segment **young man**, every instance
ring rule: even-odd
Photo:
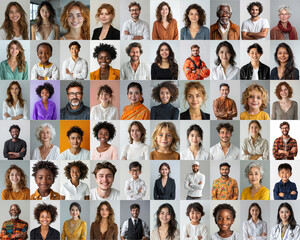
[[[192,167],[192,173],[187,174],[186,179],[185,177],[185,182],[184,186],[187,191],[188,189],[186,200],[188,200],[201,199],[202,195],[202,191],[204,187],[205,183],[205,175],[201,173],[200,174],[199,168],[200,170],[200,166],[199,162],[195,161],[194,160]]]
[[[210,75],[210,70],[207,68],[205,63],[201,60],[199,55],[200,53],[200,47],[196,44],[195,44],[191,46],[191,56],[185,60],[184,67],[183,65],[183,70],[187,79],[190,80],[202,80]]]

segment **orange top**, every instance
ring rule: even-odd
[[[122,113],[121,120],[150,120],[150,112],[143,104],[139,102],[138,104],[125,106]]]
[[[50,200],[60,200],[60,194],[56,192],[54,192],[51,188],[50,191]],[[38,191],[38,188],[33,195],[32,193],[31,197],[30,195],[30,200],[42,200],[42,197]]]
[[[95,71],[90,73],[90,80],[120,80],[120,70],[116,69],[113,69],[110,65],[109,68],[109,75],[108,79],[100,79],[100,68]]]
[[[9,191],[8,189],[4,189],[1,193],[1,200],[29,200],[30,198],[30,192],[29,188],[25,188],[25,189],[18,191],[20,192]]]
[[[183,68],[183,70],[187,79],[190,80],[202,80],[210,75],[210,71],[208,68],[204,70],[202,69],[207,66],[206,65],[202,60],[201,63],[201,67],[200,64],[200,56],[194,57],[195,56],[190,56],[190,59],[188,57],[185,61]],[[194,61],[194,63],[190,60],[191,59]],[[194,65],[195,62],[196,66]]]
[[[174,19],[173,18],[165,29],[162,22],[157,20],[153,23],[152,38],[154,40],[178,40],[178,34],[177,21]]]

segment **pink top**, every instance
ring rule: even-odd
[[[97,148],[94,149],[92,155],[92,160],[117,160],[118,158],[118,151],[116,146],[111,145],[108,150],[105,151],[100,153],[100,152],[97,151]]]

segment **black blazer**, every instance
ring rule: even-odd
[[[102,40],[120,40],[120,31],[116,29],[111,25],[107,34],[106,38]],[[92,40],[99,40],[99,37],[102,31],[102,27],[94,29],[93,33]]]
[[[183,120],[191,120],[190,113],[189,114],[189,109],[188,109],[184,112],[180,113],[180,119]],[[210,118],[210,114],[206,113],[201,110],[200,110],[202,118],[202,120],[209,120]]]
[[[59,231],[58,231],[55,229],[49,226],[49,230],[45,240],[60,240],[60,235]],[[35,228],[30,231],[30,239],[33,240],[43,240],[43,239],[40,232],[41,231],[41,227],[40,226],[36,228]]]
[[[169,200],[174,200],[175,198],[176,189],[175,180],[171,178],[168,178],[165,187],[162,186],[162,179],[160,178],[155,181],[154,192],[154,199],[156,200],[160,199]]]

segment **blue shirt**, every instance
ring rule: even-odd
[[[200,29],[197,33],[194,39],[192,37],[190,32],[189,27],[183,27],[181,30],[181,40],[209,40],[210,38],[209,33],[209,29],[207,27],[203,26],[202,25]]]
[[[5,60],[0,63],[0,79],[3,80],[28,80],[28,65],[26,61],[25,64],[25,71],[23,72],[19,72],[18,70],[18,66],[13,72],[11,69],[9,65],[7,60]]]
[[[296,200],[298,194],[296,184],[288,180],[286,183],[284,183],[281,181],[275,184],[273,192],[275,201],[276,200]],[[284,193],[284,197],[280,197],[279,194],[280,193]],[[289,194],[293,191],[296,191],[296,194]]]

